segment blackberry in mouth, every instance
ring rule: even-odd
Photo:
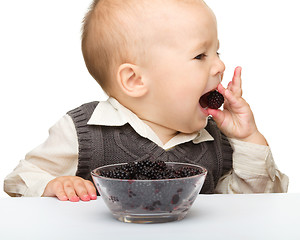
[[[215,90],[210,92],[209,92],[205,94],[200,98],[199,102],[201,106],[201,107],[206,108],[216,109],[220,108],[223,104],[224,102],[224,98],[222,94]]]

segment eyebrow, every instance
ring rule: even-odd
[[[207,42],[205,39],[204,41],[200,41],[196,44],[194,46],[192,49],[193,51],[197,51],[202,48],[207,46]]]
[[[194,50],[198,51],[196,50],[203,48],[201,47],[206,47],[208,42],[209,41],[203,40],[205,41],[198,42],[198,44],[192,49]],[[217,45],[217,49],[221,48],[220,47],[220,42],[218,38]]]

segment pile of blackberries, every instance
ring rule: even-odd
[[[188,177],[200,174],[203,172],[201,168],[195,168],[191,166],[182,166],[176,169],[162,161],[160,160],[153,161],[147,160],[133,162],[105,170],[106,169],[99,170],[99,175],[104,177],[111,178],[119,179],[140,180],[145,180],[166,179]]]

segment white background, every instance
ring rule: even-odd
[[[30,0],[16,0],[12,1],[0,0],[0,105],[1,112],[0,125],[0,146],[1,152],[0,165],[0,183],[2,187],[4,177],[11,172],[26,153],[44,141],[48,135],[47,129],[69,110],[86,102],[96,100],[105,100],[106,97],[87,71],[81,54],[80,37],[82,20],[91,0],[74,1],[70,0],[54,0],[50,1]],[[299,44],[300,40],[299,28],[300,18],[299,12],[300,8],[296,0],[251,0],[246,1],[236,0],[206,0],[207,4],[212,8],[218,19],[221,58],[225,63],[227,68],[224,77],[225,85],[231,80],[234,68],[239,65],[243,67],[242,73],[244,98],[248,101],[255,115],[258,127],[267,139],[272,149],[273,155],[279,169],[290,177],[290,183],[289,192],[300,192],[299,156],[300,142],[299,112],[300,62],[298,58],[300,54]],[[1,186],[0,197],[7,197]]]

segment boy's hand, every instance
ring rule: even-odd
[[[218,91],[225,97],[224,109],[223,111],[216,109],[208,109],[209,114],[212,116],[220,130],[228,137],[237,139],[243,141],[250,142],[263,145],[268,145],[264,137],[258,130],[256,126],[253,114],[248,103],[242,98],[241,77],[241,67],[236,67],[232,81],[228,85],[226,90],[220,83],[218,86]]]
[[[73,202],[77,202],[81,199],[83,201],[95,200],[97,197],[96,190],[92,182],[76,176],[62,176],[54,179],[48,183],[46,187],[42,196],[45,197],[56,197],[60,200],[62,201],[66,201],[68,200]]]

